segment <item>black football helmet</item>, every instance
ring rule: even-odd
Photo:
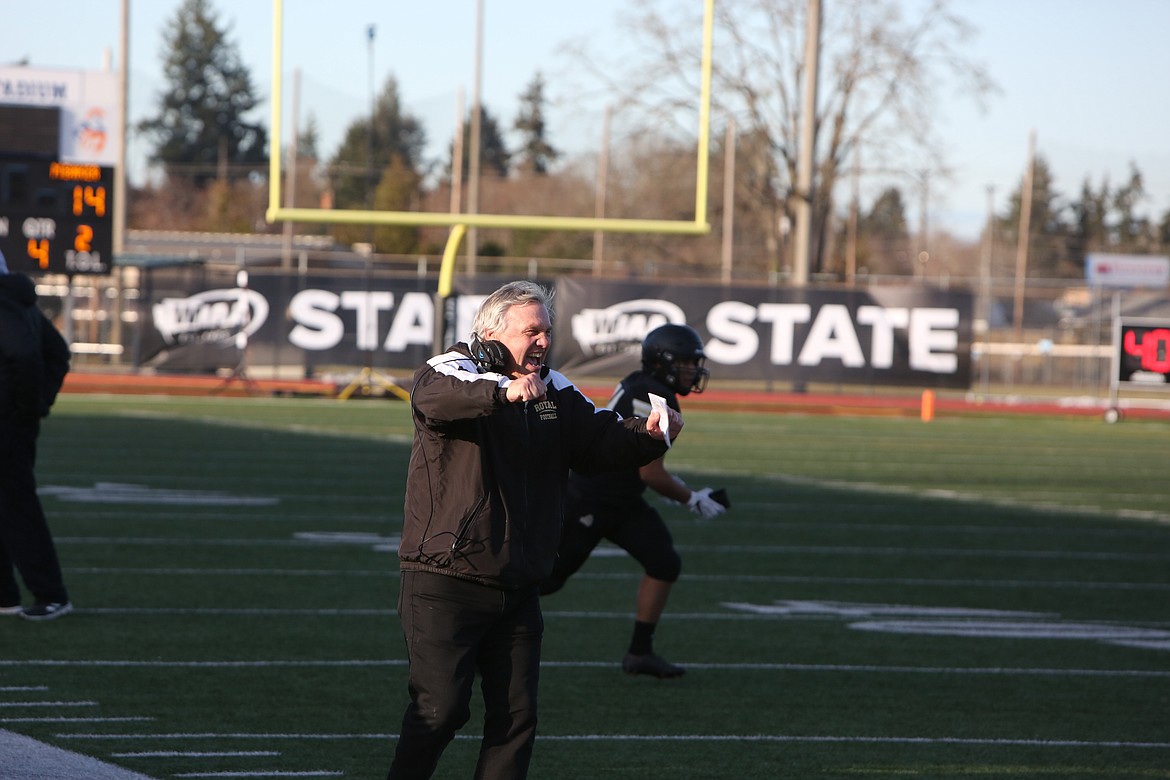
[[[701,339],[694,329],[686,325],[666,324],[655,329],[646,335],[642,343],[642,364],[644,370],[680,395],[686,395],[692,392],[702,393],[706,387],[710,373],[703,365],[705,358]],[[696,368],[689,383],[683,384],[681,362],[694,360]]]

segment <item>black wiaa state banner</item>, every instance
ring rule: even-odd
[[[611,281],[559,276],[542,282],[554,290],[554,337],[550,363],[572,377],[618,377],[639,366],[641,341],[653,328],[666,323],[687,324],[699,332],[714,379],[966,388],[970,385],[973,300],[971,294],[912,286],[830,290]],[[434,345],[437,322],[443,322],[443,341],[466,340],[475,310],[486,295],[508,279],[485,276],[455,280],[455,293],[436,317],[435,278],[353,278],[253,272],[246,290],[222,274],[157,274],[153,280],[134,354],[160,370],[210,370],[235,365],[246,343],[253,364],[304,365],[307,373],[320,366],[371,366],[405,375],[448,344]]]

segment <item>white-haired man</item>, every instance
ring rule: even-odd
[[[415,373],[411,401],[415,434],[408,472],[400,557],[401,581],[398,608],[407,645],[410,695],[389,779],[430,778],[445,747],[469,718],[474,678],[479,673],[484,701],[484,727],[476,778],[526,778],[536,732],[538,675],[543,627],[538,586],[551,572],[558,547],[566,484],[570,469],[586,472],[643,465],[659,458],[666,449],[665,435],[676,436],[683,426],[678,412],[626,419],[596,406],[566,378],[545,365],[552,338],[551,294],[535,283],[523,281],[504,284],[482,303],[472,324],[472,338],[431,359]]]

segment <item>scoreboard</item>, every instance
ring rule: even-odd
[[[1170,384],[1170,322],[1147,318],[1123,318],[1116,323],[1118,343],[1115,348],[1115,380],[1119,382],[1166,387]]]
[[[51,157],[31,155],[0,155],[0,248],[11,271],[29,274],[109,274],[112,261],[114,168],[105,166],[64,162]]]

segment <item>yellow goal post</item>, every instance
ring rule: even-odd
[[[544,230],[705,235],[710,231],[707,215],[707,203],[711,76],[714,15],[714,0],[705,0],[702,51],[695,205],[695,217],[692,221],[676,220],[425,212],[306,208],[281,206],[282,156],[282,128],[283,0],[273,0],[272,82],[273,86],[270,143],[275,150],[270,152],[269,197],[266,218],[269,223],[280,221],[349,224],[434,226]]]

